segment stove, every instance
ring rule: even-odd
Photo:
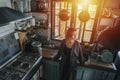
[[[0,80],[21,80],[25,73],[20,71],[18,71],[9,67],[5,67],[7,68],[1,70],[0,73]]]
[[[4,68],[0,70],[0,80],[24,80],[23,77],[27,75],[25,74],[30,71],[29,70],[34,66],[35,62],[37,62],[37,60],[42,56],[30,54],[28,55],[20,55],[14,60],[10,63]]]
[[[33,53],[29,52],[22,52],[21,46],[20,45],[18,32],[16,32],[14,27],[16,26],[13,24],[9,25],[8,27],[8,25],[0,27],[0,80],[26,80],[27,77],[27,80],[31,80],[29,79],[36,74],[37,70],[39,70],[39,69],[41,62],[42,56],[41,56],[38,54]]]
[[[40,56],[34,55],[22,55],[20,56],[14,61],[10,64],[10,67],[17,70],[24,72],[27,72],[37,60]]]

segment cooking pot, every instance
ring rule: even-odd
[[[80,12],[78,17],[80,21],[85,22],[89,20],[90,19],[90,15],[87,11],[83,11],[81,12]]]
[[[101,53],[101,60],[106,63],[112,63],[113,59],[113,55],[109,50],[105,49],[106,50],[102,50]]]
[[[38,54],[42,55],[42,51],[41,44],[39,41],[36,41],[32,42],[31,46],[32,44],[32,51],[35,52],[40,53]]]

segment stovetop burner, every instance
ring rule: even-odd
[[[14,74],[10,76],[9,80],[21,80],[21,78],[19,74]]]
[[[7,76],[8,78],[8,72],[4,71],[0,71],[0,80],[2,80],[6,79]]]
[[[20,61],[16,61],[12,63],[12,66],[15,67],[20,66],[22,62]]]
[[[21,80],[25,73],[15,70],[11,68],[8,67],[0,71],[0,80]]]
[[[23,54],[20,55],[12,62],[8,65],[2,69],[0,71],[0,80],[21,80],[30,69],[38,59],[40,56],[36,55],[21,55]]]
[[[40,56],[30,55],[23,55],[17,59],[19,60],[31,62],[35,62],[39,57]]]
[[[10,64],[11,68],[13,68],[20,71],[25,72],[29,71],[27,70],[33,65],[29,62],[21,61],[19,60],[14,61],[11,65]]]
[[[27,63],[23,63],[21,66],[22,69],[27,69],[31,66]]]
[[[5,71],[0,71],[0,75],[3,75],[0,77],[4,76],[8,76],[5,74],[9,74]]]

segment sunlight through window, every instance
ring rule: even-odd
[[[97,6],[96,4],[90,4],[89,0],[81,0],[83,1],[78,1],[80,2],[76,4],[76,9],[75,6],[74,7],[73,3],[65,2],[58,2],[56,1],[55,3],[54,10],[53,10],[55,14],[54,13],[55,17],[54,16],[51,18],[55,18],[53,20],[55,21],[54,26],[55,27],[53,31],[55,31],[54,33],[54,37],[52,38],[56,39],[60,39],[61,37],[61,39],[65,38],[65,36],[67,29],[72,25],[70,24],[74,23],[74,25],[77,29],[77,39],[81,41],[90,42],[92,34],[93,29],[96,16]],[[85,23],[85,29],[83,29],[84,23],[85,22],[81,22],[78,17],[79,13],[84,10],[87,10],[90,15],[90,19]],[[70,15],[70,19],[67,21],[63,21],[59,19],[58,15],[60,11],[61,10],[63,9],[67,9],[69,11]],[[84,31],[84,35],[82,34]],[[88,3],[83,3],[86,2]],[[72,21],[73,20],[75,21]]]

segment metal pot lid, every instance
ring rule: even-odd
[[[41,43],[37,41],[33,41],[35,42],[32,42],[32,46],[35,47],[41,47]]]
[[[101,60],[106,63],[111,63],[113,60],[113,56],[111,52],[109,51],[103,51],[101,55]]]

